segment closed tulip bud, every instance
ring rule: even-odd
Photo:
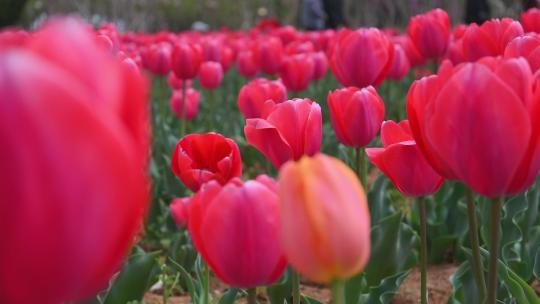
[[[262,118],[266,101],[271,100],[275,103],[281,103],[287,99],[287,91],[284,85],[279,81],[272,81],[264,78],[260,78],[250,82],[242,87],[239,93],[237,102],[240,111],[246,119],[249,118]]]
[[[259,46],[260,58],[262,59],[260,63],[262,71],[267,74],[272,75],[276,74],[279,70],[281,66],[284,55],[283,45],[280,39],[275,37],[266,37],[261,39]]]
[[[145,67],[154,74],[162,76],[167,74],[170,70],[171,66],[171,47],[167,44],[152,44],[145,53],[144,60]]]
[[[407,97],[407,111],[412,132],[418,146],[435,170],[445,178],[461,181],[478,193],[490,197],[514,194],[524,191],[536,180],[540,167],[540,104],[539,90],[529,66],[525,59],[506,59],[487,57],[475,63],[465,63],[454,67],[448,62],[443,63],[436,76],[427,77],[413,83]]]
[[[521,14],[521,24],[526,32],[531,32],[540,33],[540,9],[536,8],[532,8]]]
[[[279,234],[279,209],[275,181],[265,176],[260,176],[255,180],[251,180],[244,183],[238,179],[234,179],[223,186],[214,181],[205,184],[195,196],[190,201],[188,216],[188,228],[195,247],[205,261],[219,279],[233,287],[240,288],[248,288],[275,283],[282,275],[287,265],[287,261],[281,248]]]
[[[494,19],[485,22],[480,26],[472,24],[468,27],[462,39],[463,54],[466,61],[475,61],[486,56],[498,56],[503,55],[505,49],[509,42],[515,38],[524,34],[523,29],[520,23],[509,18],[505,18],[501,19]]]
[[[385,114],[385,110],[383,101],[372,86],[366,88],[360,89],[353,87],[339,89],[328,94],[328,105],[333,128],[338,140],[343,144],[350,147],[365,147],[375,138],[379,130]]]
[[[355,174],[347,166],[337,159],[323,154],[319,154],[311,158],[306,156],[299,161],[286,163],[279,172],[279,185],[278,190],[280,203],[281,241],[285,254],[293,268],[307,278],[319,283],[328,283],[338,280],[344,280],[352,277],[364,269],[368,261],[370,253],[370,218],[366,195]]]
[[[118,272],[137,235],[141,230],[148,205],[150,188],[147,171],[149,149],[148,84],[141,74],[130,69],[97,44],[95,37],[86,25],[71,19],[54,19],[19,44],[3,45],[0,49],[0,136],[2,144],[0,155],[0,303],[43,303],[47,304],[68,303],[86,300],[105,289],[114,273]]]
[[[267,102],[268,112],[261,118],[257,118],[247,119],[244,131],[247,141],[263,154],[273,164],[275,168],[279,168],[284,163],[290,160],[298,160],[304,155],[313,155],[319,152],[322,139],[322,118],[320,105],[308,99],[293,99],[277,104],[270,101]]]
[[[504,58],[514,58],[523,57],[527,60],[534,74],[540,67],[540,36],[537,34],[528,34],[524,36],[517,37],[510,42],[507,46],[504,53]]]
[[[257,75],[259,71],[259,63],[254,52],[250,51],[243,51],[238,54],[237,61],[237,66],[239,74],[246,78],[251,78]]]
[[[392,121],[385,121],[381,128],[381,137],[384,148],[368,148],[366,151],[370,161],[374,164],[388,177],[389,177],[398,190],[405,196],[414,197],[430,195],[438,191],[444,182],[443,178],[435,172],[418,148],[414,140],[407,119],[398,124]]]
[[[172,156],[171,163],[171,167],[173,172],[188,188],[194,192],[198,191],[203,184],[211,180],[224,184],[233,178],[241,176],[242,172],[242,163],[239,148],[233,140],[216,133],[207,133],[205,134],[191,134],[184,137],[178,142]]]
[[[401,46],[395,43],[394,48],[394,55],[393,60],[392,67],[389,74],[389,78],[395,80],[400,80],[408,74],[410,68],[410,64],[407,56],[405,52]]]
[[[315,53],[311,56],[314,62],[314,71],[312,79],[315,80],[321,80],[326,74],[328,70],[328,61],[325,53],[323,52],[318,52],[316,53]]]
[[[190,43],[188,42],[182,41],[175,44],[172,54],[171,68],[177,77],[181,79],[192,79],[196,77],[199,71],[200,66],[202,62],[202,50],[199,45]]]
[[[336,38],[335,44],[332,49],[329,59],[330,66],[336,78],[342,85],[347,86],[365,87],[371,85],[376,87],[380,85],[387,76],[392,66],[393,55],[394,51],[393,45],[386,36],[386,35],[375,28],[365,28],[352,31],[346,29],[341,31]]]
[[[309,84],[313,77],[315,70],[315,64],[312,57],[308,54],[297,54],[295,55],[287,56],[284,60],[281,67],[279,74],[282,81],[289,91],[298,92],[306,90]]]
[[[199,106],[200,100],[200,93],[196,90],[192,88],[187,88],[185,96],[186,100],[186,104],[184,105],[182,90],[177,90],[173,91],[170,102],[170,106],[172,111],[174,112],[178,119],[182,119],[191,120],[195,119],[198,113]],[[185,109],[185,115],[183,115],[183,109]]]
[[[178,226],[183,227],[187,226],[188,220],[188,210],[191,198],[189,197],[186,197],[182,198],[174,198],[170,205],[170,209],[171,215],[174,220]]]
[[[184,80],[177,78],[174,72],[170,72],[167,79],[169,85],[172,89],[177,90],[182,89],[183,83],[183,81],[186,81],[186,86],[187,88],[191,88],[192,84],[192,80],[188,79],[189,80]]]
[[[200,68],[199,75],[200,84],[202,88],[209,89],[214,89],[218,87],[223,79],[223,70],[221,64],[217,62],[208,61],[203,63]]]
[[[410,38],[423,57],[430,59],[436,59],[445,54],[449,41],[451,32],[450,25],[450,20],[446,12],[441,9],[435,9],[424,14],[413,17],[409,22],[407,31]]]
[[[404,50],[409,62],[411,67],[415,67],[420,66],[425,64],[426,59],[418,50],[414,44],[411,40],[407,35],[403,35],[397,36],[392,37],[392,41],[400,46]]]

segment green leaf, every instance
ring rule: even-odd
[[[389,180],[385,176],[381,175],[376,181],[369,192],[368,197],[368,202],[369,206],[372,225],[376,225],[379,221],[388,216],[395,213],[393,209],[390,201],[387,196],[387,189],[389,185]]]
[[[238,294],[238,289],[234,288],[229,288],[226,293],[223,294],[219,301],[219,304],[232,304],[235,302],[237,294]]]
[[[539,247],[536,253],[535,258],[534,265],[534,269],[533,271],[534,275],[539,282],[540,280],[540,247]]]
[[[371,287],[369,290],[369,293],[362,295],[362,304],[386,304],[390,302],[396,293],[397,294],[399,291],[400,285],[410,272],[408,271],[404,271],[391,276],[386,278],[382,280],[381,284],[375,287]],[[355,304],[359,302],[348,302],[348,303]]]
[[[477,303],[481,303],[480,298],[475,280],[470,266],[469,261],[464,261],[460,266],[456,272],[450,277],[450,281],[453,287],[451,296],[448,303],[451,304],[460,304]]]
[[[140,301],[149,287],[154,283],[156,278],[154,270],[158,267],[156,259],[158,253],[146,253],[141,250],[133,255],[132,255],[124,266],[121,272],[112,285],[104,300],[104,304],[123,304],[132,301]]]
[[[181,278],[185,286],[187,286],[187,290],[191,297],[193,303],[198,303],[200,298],[199,295],[200,286],[196,286],[196,284],[194,281],[192,276],[188,273],[184,267],[173,260],[169,258],[169,261],[176,267],[180,274],[180,278]]]
[[[272,304],[281,304],[288,300],[291,296],[292,292],[291,270],[289,267],[285,273],[282,279],[277,283],[267,288],[267,294],[269,299]]]

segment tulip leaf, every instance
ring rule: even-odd
[[[235,303],[236,297],[238,293],[238,289],[234,288],[229,288],[222,296],[219,301],[219,304],[231,304]]]
[[[304,296],[302,296],[303,303],[304,302],[308,304],[321,304],[323,303],[319,301],[310,297]]]
[[[417,258],[415,250],[419,242],[417,235],[410,226],[404,223],[401,213],[396,213],[381,220],[381,222],[373,227],[371,233],[372,246],[371,253],[371,258],[365,271],[368,287],[377,286],[387,277],[393,276],[403,271],[409,270],[416,264]]]
[[[155,282],[156,276],[155,271],[158,267],[156,258],[159,253],[146,253],[141,250],[140,251],[132,255],[124,266],[121,272],[112,285],[109,291],[105,297],[103,303],[107,304],[126,303],[130,301],[140,301],[149,287]]]
[[[450,281],[453,287],[451,296],[448,302],[450,304],[458,304],[477,303],[481,303],[480,297],[479,295],[477,286],[470,266],[469,261],[464,261],[460,266],[454,274],[450,277]]]
[[[534,268],[533,272],[536,279],[536,280],[540,281],[540,246],[537,250],[535,257],[534,264]]]
[[[371,304],[386,304],[390,302],[396,293],[397,294],[399,292],[400,286],[403,281],[409,273],[409,271],[404,271],[396,274],[392,276],[384,278],[378,286],[369,288],[369,293],[362,295],[362,301],[354,303]]]
[[[267,294],[269,299],[272,304],[281,304],[288,300],[291,296],[292,292],[291,268],[288,268],[283,277],[280,281],[273,285],[267,288]]]
[[[387,195],[387,190],[390,183],[388,179],[382,174],[375,182],[369,192],[368,197],[368,202],[369,206],[372,225],[379,223],[382,219],[396,212],[392,209],[392,205]]]
[[[200,287],[195,285],[195,282],[193,281],[193,277],[188,273],[184,267],[173,260],[169,258],[169,261],[176,267],[180,274],[180,278],[182,279],[183,283],[183,285],[187,286],[187,290],[191,297],[193,303],[199,303],[199,293]]]

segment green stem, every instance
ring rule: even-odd
[[[332,285],[332,295],[333,299],[332,303],[335,304],[344,304],[346,303],[345,298],[345,285],[343,281],[339,280],[335,281]]]
[[[182,104],[181,119],[180,117],[181,122],[180,131],[181,137],[184,137],[186,134],[186,102],[187,104],[186,97],[186,92],[187,86],[186,84],[187,80],[183,78],[182,83]]]
[[[418,197],[418,203],[420,219],[420,228],[421,248],[420,252],[421,280],[421,304],[428,304],[427,281],[427,248],[426,225],[426,218],[425,197]]]
[[[247,290],[247,303],[250,304],[256,304],[257,300],[256,302],[257,295],[256,288],[250,288],[248,289]]]
[[[363,148],[357,147],[355,148],[356,160],[356,170],[357,174],[360,179],[362,185],[367,193],[369,189],[368,190],[367,177],[367,165],[365,152]]]
[[[469,229],[469,235],[471,243],[471,247],[473,255],[473,264],[472,266],[475,277],[476,283],[480,293],[482,303],[485,300],[487,291],[486,286],[483,269],[483,265],[480,253],[480,246],[479,241],[477,220],[476,215],[475,208],[475,204],[472,191],[469,189],[467,189],[467,206]]]
[[[488,297],[487,304],[496,304],[497,287],[498,281],[497,279],[499,246],[500,242],[501,232],[500,230],[502,199],[501,197],[492,199],[491,207],[490,228],[490,245],[489,243],[490,250],[489,261],[488,276]]]
[[[300,292],[300,278],[297,272],[293,269],[291,274],[292,278],[292,288],[293,304],[299,304],[301,303]]]

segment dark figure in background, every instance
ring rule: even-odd
[[[0,0],[0,28],[8,26],[13,26],[18,22],[27,1],[28,0]]]
[[[341,27],[346,26],[344,15],[344,0],[323,0],[324,5],[324,9],[326,12],[327,17],[326,22],[326,28],[330,28],[335,29]]]
[[[302,28],[310,31],[317,30],[321,30],[325,28],[326,15],[324,11],[322,0],[303,0],[302,2],[300,20]]]
[[[538,0],[522,0],[523,6],[523,11],[525,11],[531,8],[539,7],[538,6]]]
[[[490,19],[490,9],[488,0],[467,0],[466,5],[466,10],[465,19],[466,23],[470,23],[474,22],[480,24]]]

